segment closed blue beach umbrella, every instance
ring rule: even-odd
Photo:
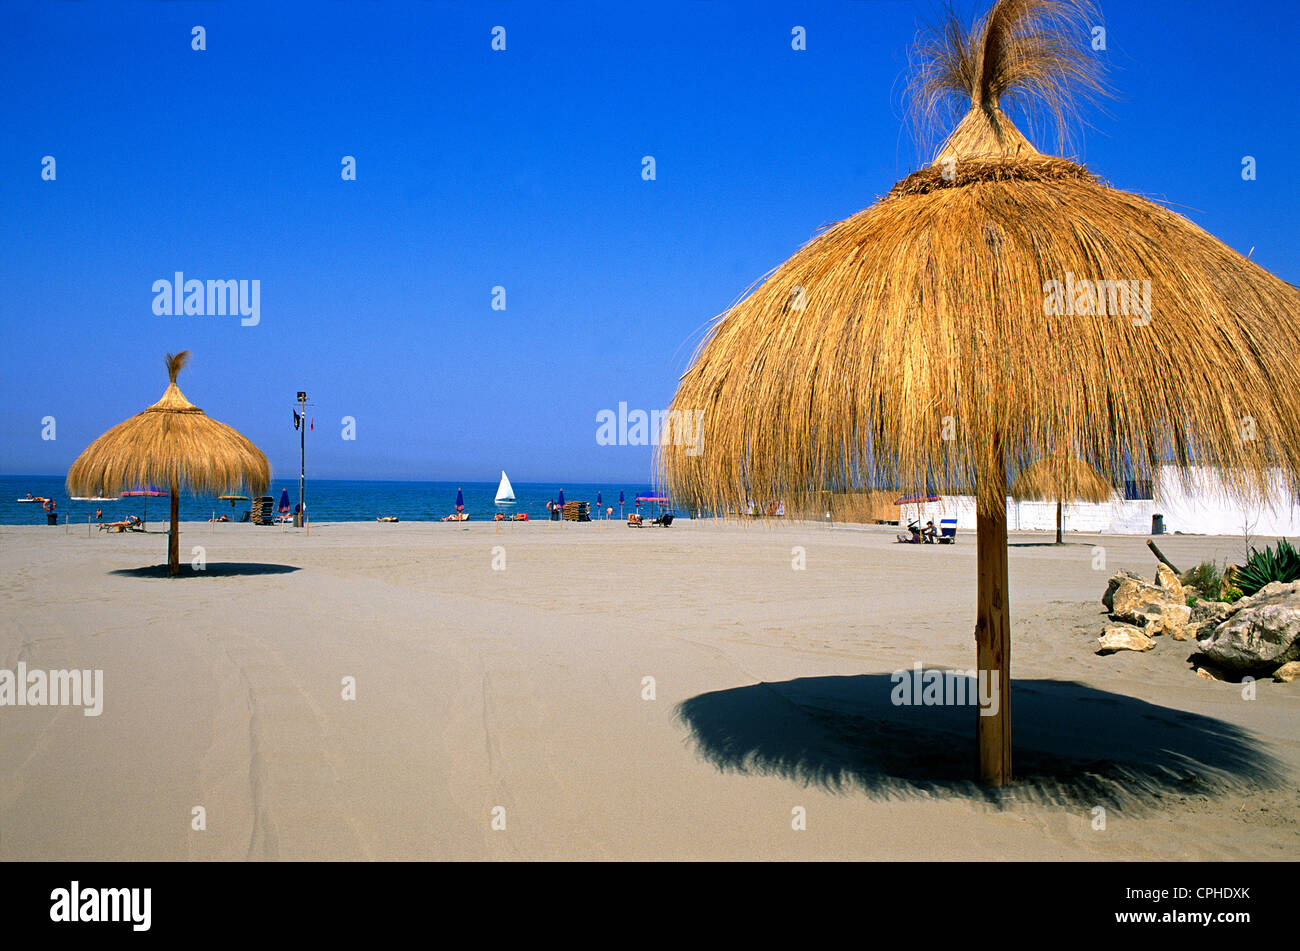
[[[455,506],[456,512],[462,512],[464,509],[464,502],[462,489],[458,488]]]
[[[564,492],[562,488],[558,495],[557,504],[562,508],[564,505]]]
[[[600,491],[598,491],[597,496],[597,503],[598,509],[602,504],[602,495]]]
[[[278,506],[278,513],[284,515],[290,514],[290,501],[287,488],[282,490],[282,492]]]

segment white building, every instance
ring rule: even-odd
[[[1110,502],[1098,503],[1067,503],[1062,510],[1066,532],[1138,535],[1152,534],[1154,516],[1161,516],[1165,533],[1217,535],[1241,535],[1247,528],[1252,536],[1300,537],[1300,500],[1290,494],[1280,473],[1274,478],[1275,494],[1271,505],[1256,504],[1246,508],[1229,498],[1216,474],[1205,467],[1188,470],[1186,486],[1175,469],[1161,470],[1151,492],[1129,492],[1153,497],[1125,499],[1118,491]],[[969,496],[943,496],[937,502],[902,505],[902,520],[904,524],[920,515],[922,523],[956,517],[960,531],[974,531],[976,526],[974,498]],[[1008,530],[1055,532],[1057,503],[1020,501],[1007,498]]]

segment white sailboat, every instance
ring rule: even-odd
[[[513,504],[515,501],[515,494],[504,470],[502,470],[500,483],[495,498],[496,504]]]

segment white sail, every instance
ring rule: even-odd
[[[515,496],[511,485],[504,470],[502,470],[500,483],[495,498],[495,502],[499,504],[515,502]]]

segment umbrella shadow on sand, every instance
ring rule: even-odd
[[[226,577],[287,574],[301,570],[297,567],[279,564],[251,563],[211,563],[201,570],[197,570],[188,565],[181,564],[177,578]],[[168,565],[163,564],[136,568],[111,570],[109,573],[116,576],[141,578],[168,578]]]
[[[890,698],[896,680],[883,674],[806,678],[699,694],[681,703],[676,710],[702,757],[724,772],[778,776],[841,793],[860,791],[874,798],[960,797],[999,806],[1027,802],[1090,808],[1098,805],[1135,814],[1180,797],[1221,795],[1280,785],[1284,775],[1279,763],[1246,730],[1226,722],[1064,680],[1016,680],[1012,688],[1014,781],[999,789],[974,783],[976,767],[975,708],[970,706],[894,706]]]

